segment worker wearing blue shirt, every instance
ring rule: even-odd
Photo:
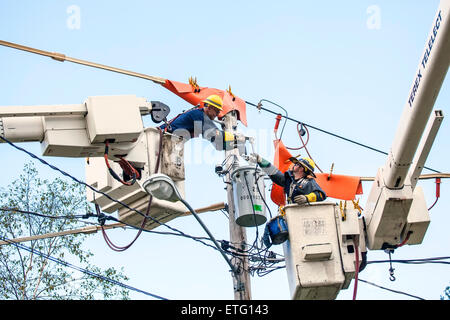
[[[203,138],[211,142],[217,150],[222,150],[227,149],[230,144],[234,142],[234,135],[231,134],[218,129],[213,120],[218,116],[222,109],[223,103],[221,98],[217,95],[212,95],[203,100],[204,108],[198,107],[189,110],[179,115],[166,124],[160,126],[161,129],[167,132],[175,134],[182,137],[186,140],[202,135]]]

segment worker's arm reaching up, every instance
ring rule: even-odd
[[[272,164],[257,154],[253,154],[254,159],[265,173],[269,176],[272,181],[279,186],[283,187],[289,203],[293,203],[302,204],[311,202],[322,201],[326,199],[326,194],[320,187],[315,180],[314,167],[314,162],[308,158],[301,159],[293,158],[288,159],[294,164],[292,168],[284,173],[279,170]]]
[[[284,187],[285,185],[285,175],[277,168],[271,163],[257,154],[253,154],[254,158],[260,167],[270,178],[273,182],[280,186]]]

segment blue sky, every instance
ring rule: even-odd
[[[0,4],[0,39],[91,61],[183,82],[193,75],[200,85],[224,89],[231,85],[234,93],[245,100],[256,103],[261,99],[267,99],[285,107],[293,118],[385,151],[389,150],[436,12],[439,1],[281,1],[227,1],[165,2],[159,1],[22,1],[3,0]],[[122,267],[130,278],[129,284],[171,299],[233,299],[232,283],[226,264],[217,252],[190,240],[145,234],[125,253],[111,252],[99,233],[85,243],[95,256],[93,262],[101,267],[111,266]],[[173,116],[190,106],[160,86],[148,81],[68,63],[60,63],[45,57],[0,47],[0,106],[82,103],[88,96],[132,94],[169,104]],[[320,167],[327,172],[334,162],[334,173],[373,177],[386,160],[385,156],[310,129],[309,151]],[[359,277],[383,286],[417,295],[427,299],[437,299],[450,282],[448,268],[440,265],[395,265],[396,282],[389,281],[388,264],[368,266]],[[222,180],[214,174],[214,164],[224,158],[223,154],[214,152],[209,145],[197,138],[185,144],[187,154],[203,153],[205,157],[201,162],[191,161],[186,167],[186,199],[195,208],[227,200]],[[393,254],[396,259],[448,256],[450,239],[448,213],[450,190],[447,180],[442,180],[440,200],[431,212],[431,224],[422,245],[402,247]],[[270,160],[273,156],[272,144],[274,116],[247,106],[248,129],[239,125],[240,130],[257,134],[259,152]],[[284,268],[262,278],[252,277],[252,298],[257,299],[289,299],[289,289]],[[7,145],[0,145],[2,176],[0,187],[8,185],[31,159]],[[426,165],[442,172],[450,172],[448,162],[450,129],[445,118]],[[202,214],[202,218],[217,239],[228,239],[228,220],[219,212]],[[81,179],[85,178],[83,159],[45,158],[51,163]],[[358,299],[403,299],[407,297],[359,283]],[[205,235],[192,216],[172,221],[172,225],[190,234]],[[450,81],[447,76],[434,107],[446,112],[450,98]],[[287,123],[283,137],[285,145],[297,147],[299,143],[294,123]],[[119,244],[124,245],[134,238],[135,231],[116,230],[108,233]],[[434,203],[434,180],[420,181],[429,204]],[[386,259],[387,255],[381,251],[369,251],[368,260]],[[27,143],[20,146],[40,155],[39,143]],[[349,300],[352,296],[352,286],[339,294],[338,299]],[[42,174],[51,177],[58,174],[36,163]],[[363,206],[372,184],[364,183]],[[79,11],[79,20],[70,9],[72,5]],[[132,298],[144,300],[148,297],[135,293]],[[253,241],[254,233],[249,229],[249,242]],[[263,106],[277,110],[274,105]]]

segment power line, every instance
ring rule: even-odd
[[[50,164],[48,162],[32,153],[14,144],[4,137],[0,135],[0,138],[16,149],[25,153],[31,157],[39,161],[45,165],[71,179],[78,183],[83,185],[89,188],[93,191],[101,194],[107,197],[108,199],[117,203],[132,211],[136,212],[145,218],[147,217],[160,224],[165,226],[176,233],[171,233],[171,235],[177,235],[185,237],[201,243],[206,246],[210,247],[216,250],[219,250],[213,246],[202,241],[203,240],[210,240],[207,238],[195,237],[187,234],[175,228],[171,227],[166,224],[159,221],[155,218],[148,216],[136,209],[130,207],[124,203],[120,201],[115,199],[103,192],[98,190],[82,181],[74,177],[68,173],[62,170],[57,167]],[[133,225],[125,223],[112,216],[102,214],[101,219],[110,220],[123,223],[128,226],[144,232],[159,233],[161,234],[163,232],[158,232],[137,227]],[[259,255],[261,251],[259,250],[252,255]],[[44,216],[45,215],[34,213],[36,215]],[[23,209],[21,213],[27,213]],[[169,234],[168,232],[163,234]]]
[[[120,73],[152,81],[156,83],[163,84],[165,83],[166,79],[159,77],[151,76],[126,70],[91,62],[66,56],[65,54],[50,52],[29,47],[1,40],[0,41],[0,45],[45,56],[46,56],[58,61],[69,61],[75,63],[119,73]],[[245,103],[253,106],[261,110],[277,115],[280,114],[261,106],[261,101],[266,101],[279,107],[285,111],[286,115],[282,115],[286,120],[283,126],[282,133],[283,133],[285,125],[288,119],[295,122],[333,136],[369,149],[383,154],[388,156],[388,153],[361,143],[319,128],[299,121],[288,116],[287,111],[281,106],[271,101],[265,99],[261,99],[258,105],[245,101]],[[433,172],[440,173],[437,170],[425,166],[423,167]]]
[[[249,270],[252,275],[255,272],[261,277],[270,273],[276,270],[285,268],[285,266],[273,266],[277,263],[283,262],[285,259],[275,259],[275,257],[270,255],[270,252],[266,249],[261,250],[249,244],[250,249],[244,250],[240,250],[234,247],[224,240],[222,240],[222,245],[226,248],[233,248],[236,252],[226,250],[227,253],[238,259],[242,256],[248,256],[251,261],[260,261],[261,263],[254,266],[250,266]],[[450,256],[443,256],[441,257],[436,257],[413,259],[381,260],[368,261],[367,264],[391,263],[418,264],[434,263],[435,264],[450,264],[448,261],[441,261],[450,259]],[[46,215],[31,211],[14,208],[0,208],[1,211],[12,212],[16,212],[24,214],[28,214],[44,218],[59,219],[75,219],[77,220],[81,218],[100,217],[91,213],[88,213],[84,215],[64,216],[54,216]],[[143,229],[130,224],[124,223],[111,216],[106,216],[107,220],[111,220],[122,223],[126,226],[146,232],[166,235],[183,236],[178,233],[165,232]],[[205,245],[217,250],[214,246],[202,242],[202,240],[210,240],[210,238],[189,236],[189,237],[197,239]],[[388,290],[398,293],[406,294],[401,292],[382,287],[378,285],[359,279],[363,282]],[[412,297],[420,299],[422,298],[407,294]],[[261,253],[265,252],[264,257],[261,257]],[[13,243],[13,240],[8,240],[9,243]],[[252,252],[255,248],[258,252]]]
[[[359,278],[358,281],[360,281],[367,284],[377,287],[381,289],[385,290],[399,294],[405,295],[411,297],[421,300],[425,300],[426,299],[417,296],[406,293],[401,291],[395,290],[381,286],[365,280]]]
[[[152,297],[157,299],[164,300],[168,300],[168,299],[158,295],[133,287],[113,279],[104,276],[86,269],[76,266],[60,259],[41,252],[37,250],[15,242],[1,236],[0,237],[3,241],[8,242],[13,245],[20,249],[22,249],[34,254],[38,255],[44,258],[59,264],[73,269],[93,277],[109,282],[127,289],[141,293]]]
[[[258,106],[261,106],[261,102],[265,101],[270,103],[278,107],[284,111],[286,115],[285,118],[286,120],[284,122],[280,135],[279,139],[281,139],[283,135],[286,124],[289,116],[288,113],[286,109],[280,105],[276,103],[266,99],[261,99],[258,104]],[[246,103],[248,103],[247,101]]]
[[[86,183],[81,181],[64,171],[50,164],[46,161],[30,152],[14,144],[0,134],[0,138],[16,149],[25,153],[47,166],[80,184],[84,185],[95,192],[103,195],[110,200],[119,204],[126,208],[139,214],[144,217],[149,217],[154,221],[176,232],[177,233],[170,233],[158,232],[151,230],[142,229],[132,225],[126,224],[130,227],[148,232],[155,233],[177,235],[190,238],[216,250],[218,249],[203,242],[200,237],[195,237],[188,235],[177,229],[167,225],[150,216],[147,216],[138,210],[130,207],[124,203],[111,197],[105,193],[94,188]],[[290,120],[342,139],[361,146],[387,155],[385,152],[346,138],[301,122],[284,115],[287,120]],[[450,262],[440,261],[433,261],[439,259],[447,259],[450,257],[442,257],[440,258],[434,258],[409,260],[392,260],[392,262],[417,264],[424,263],[435,263],[450,264]],[[82,272],[86,271],[90,275],[100,278],[104,277],[89,271],[72,265],[66,262],[39,252],[34,253],[41,255],[53,261]],[[40,214],[27,211],[14,209],[13,211],[32,214],[46,218],[60,218],[62,219],[85,218],[87,215],[77,216],[63,216],[57,217]],[[113,282],[123,287],[156,297],[162,299],[166,299],[126,285],[111,279],[106,278],[102,280]],[[378,287],[390,291],[423,300],[422,298],[399,291],[389,289],[360,279],[358,280]],[[32,252],[37,250],[35,250],[6,239],[4,240],[22,249]],[[275,112],[265,108],[260,107],[246,101],[248,103],[265,111],[275,114]],[[261,258],[260,251],[249,255]],[[378,263],[389,262],[388,260],[382,261],[373,261],[367,263]],[[109,219],[121,222],[111,216],[105,216]],[[266,274],[275,270],[285,267],[281,266],[267,272]],[[267,266],[264,267],[260,266],[253,269],[257,270],[261,268],[267,269]],[[439,173],[440,172],[433,169],[427,168],[432,171]],[[7,210],[0,208],[3,212]]]
[[[444,260],[450,259],[450,256],[444,256],[442,257],[421,258],[419,259],[408,259],[386,260],[380,260],[368,261],[367,264],[391,263],[396,263],[411,264],[417,265],[418,264],[425,264],[429,263],[434,264],[448,264],[449,266],[450,262]],[[358,280],[373,286],[386,290],[396,293],[401,294],[421,300],[426,300],[422,298],[404,292],[391,289],[378,285],[362,279],[358,279]]]
[[[69,263],[42,253],[36,250],[27,247],[8,239],[2,237],[4,241],[14,245],[19,248],[35,253],[55,262],[104,280],[108,281],[129,289],[162,299],[166,299],[138,289],[137,289],[114,280],[102,276],[85,269],[72,265]],[[264,276],[276,270],[285,268],[285,266],[274,267],[274,264],[284,261],[284,259],[273,259],[273,257],[261,257],[261,252],[267,250],[256,250],[259,252],[253,253],[251,252],[254,247],[254,243],[249,250],[245,250],[246,255],[253,258],[252,260],[260,260],[261,264],[250,268],[251,273],[255,272],[260,276]],[[450,259],[450,256],[438,257],[418,259],[396,260],[382,260],[368,261],[367,264],[387,263],[392,262],[410,264],[418,264],[433,263],[450,264],[450,262],[441,260]],[[0,208],[1,211],[18,212],[18,213],[34,215],[44,218],[61,219],[78,219],[82,218],[99,217],[91,213],[83,215],[63,216],[54,216],[46,215],[35,212],[13,208]],[[357,280],[395,293],[406,295],[417,299],[424,300],[424,299],[407,293],[383,287],[362,279]],[[178,233],[162,232],[140,228],[130,224],[124,223],[124,225],[146,232],[169,235],[184,236]],[[214,246],[202,242],[201,240],[210,240],[207,238],[188,236],[190,238],[200,242],[205,245],[217,250]],[[241,254],[228,251],[226,252],[239,259]],[[114,217],[105,215],[105,219],[121,222]],[[232,249],[237,249],[231,246]]]
[[[52,165],[43,159],[28,151],[16,145],[4,137],[0,135],[0,139],[1,139],[16,149],[20,151],[25,153],[31,157],[39,161],[43,164],[58,172],[80,184],[84,185],[90,189],[95,192],[103,195],[110,200],[119,204],[129,210],[137,213],[145,218],[149,218],[153,221],[168,228],[169,229],[178,233],[182,236],[186,237],[199,242],[205,245],[208,245],[201,241],[196,238],[186,234],[182,231],[168,225],[151,216],[147,215],[136,209],[131,207],[119,200],[113,198],[109,195],[103,192],[96,189],[90,185],[74,177],[68,173],[62,170],[57,167]],[[104,216],[112,218],[111,216]]]
[[[393,263],[414,264],[425,264],[429,263],[440,264],[450,264],[450,262],[448,261],[441,261],[444,260],[450,259],[450,256],[445,256],[443,257],[434,257],[430,258],[414,259],[405,259],[393,260],[395,259],[389,260],[380,260],[368,261],[367,264],[389,263]]]
[[[389,154],[386,152],[370,146],[356,141],[351,139],[349,139],[331,132],[311,125],[300,121],[290,117],[286,115],[280,115],[283,117],[287,120],[293,121],[294,122],[316,130],[321,132],[332,136],[346,141],[357,145],[371,150],[385,155]],[[255,107],[259,110],[263,110],[270,113],[275,115],[279,115],[280,114],[267,108],[262,107],[261,103],[257,105],[248,101],[244,101],[248,104]],[[424,168],[425,168],[436,173],[440,173],[440,171],[424,166]]]
[[[27,214],[43,218],[56,219],[79,220],[77,219],[84,218],[88,218],[94,216],[92,213],[88,213],[84,215],[76,215],[56,216],[48,215],[35,212],[26,210],[23,210],[15,208],[7,208],[3,207],[5,208],[0,208],[0,211],[9,212],[16,212],[24,214]]]
[[[276,258],[277,254],[267,249],[259,249],[256,245],[245,244],[251,248],[244,250],[235,247],[225,240],[221,240],[222,248],[228,254],[240,260],[243,256],[248,256],[252,262],[256,262],[255,266],[249,266],[249,271],[252,275],[256,270],[256,274],[261,277],[268,274],[273,271],[285,267],[274,267],[276,263],[284,262],[284,258],[278,259]],[[43,218],[54,219],[71,219],[86,223],[88,222],[79,219],[85,219],[95,217],[101,220],[101,216],[88,213],[84,215],[70,216],[55,216],[47,215],[31,211],[14,208],[0,208],[1,211],[8,212],[14,212],[36,216]],[[39,236],[10,239],[9,242],[3,241],[6,244],[43,239],[47,237],[65,236],[73,234],[75,230],[68,230],[53,234],[48,234]],[[145,232],[166,235],[181,236],[177,233],[165,232],[144,229],[140,227],[122,222],[115,218],[110,216],[105,216],[105,220],[112,220],[120,223],[122,227],[128,227]],[[190,237],[195,238],[202,242],[205,240],[211,241],[211,239],[206,237],[198,237],[192,236]],[[216,250],[218,249],[216,247],[206,243],[203,244]],[[98,232],[96,230],[88,229],[90,230],[84,230],[88,233]],[[97,226],[101,226],[101,222],[97,223],[90,223]],[[229,248],[233,249],[235,251],[228,251]],[[260,255],[264,252],[264,256]],[[0,245],[2,245],[1,240]]]
[[[94,217],[99,220],[109,220],[120,223],[124,226],[141,231],[149,233],[164,235],[180,236],[185,237],[187,235],[182,235],[178,233],[149,230],[121,221],[116,218],[112,216],[102,215],[101,216],[88,213],[84,215],[70,216],[54,216],[46,215],[32,211],[22,210],[14,208],[0,208],[0,211],[9,212],[15,212],[24,214],[28,214],[44,218],[55,219],[73,219],[84,223],[89,223],[80,219],[81,218],[85,219],[87,218]],[[200,237],[188,235],[189,238],[196,240],[200,242],[204,245],[212,248],[218,250],[213,246],[203,242],[203,240],[211,240],[205,237]],[[96,223],[90,223],[98,226],[102,226],[100,222]]]

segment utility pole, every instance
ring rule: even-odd
[[[244,250],[247,242],[246,231],[244,228],[236,224],[235,219],[235,207],[231,174],[238,165],[238,158],[239,153],[237,148],[225,151],[225,157],[226,161],[225,168],[229,168],[225,178],[228,203],[229,224],[230,230],[230,241],[233,246],[238,248]],[[232,264],[238,272],[233,275],[234,296],[235,300],[251,300],[251,295],[250,276],[248,270],[248,257],[245,255],[238,258],[232,259]],[[237,126],[237,116],[236,111],[231,111],[224,116],[224,127],[225,131],[235,134]]]

